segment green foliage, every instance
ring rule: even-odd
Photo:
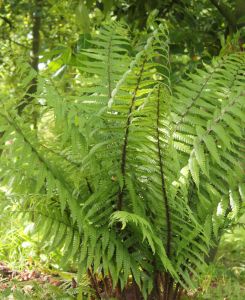
[[[223,299],[225,298],[237,300],[243,299],[245,295],[244,290],[245,267],[244,262],[245,262],[244,241],[244,221],[240,220],[238,225],[236,225],[225,234],[223,236],[221,240],[217,255],[216,254],[215,264],[211,264],[201,279],[201,283],[200,286],[202,290],[202,295],[196,293],[195,299]]]
[[[18,92],[10,98],[5,93],[0,103],[1,147],[1,184],[17,202],[17,210],[21,210],[23,219],[28,218],[35,222],[37,230],[43,237],[41,243],[49,242],[49,251],[60,249],[63,255],[61,264],[65,265],[71,260],[78,265],[80,277],[89,270],[100,276],[112,278],[113,286],[126,287],[131,277],[137,283],[145,299],[152,291],[156,274],[165,274],[166,283],[169,277],[183,288],[194,288],[196,280],[205,269],[206,259],[222,232],[241,215],[244,208],[244,178],[242,169],[244,156],[244,85],[245,57],[243,52],[226,55],[213,61],[212,65],[198,70],[183,81],[173,90],[170,83],[170,72],[168,32],[164,24],[154,25],[153,31],[148,34],[144,46],[141,42],[136,48],[140,50],[134,56],[127,26],[114,22],[101,28],[99,32],[88,40],[89,46],[79,52],[71,62],[75,76],[68,86],[44,73],[34,74],[24,64],[20,64],[20,86],[27,92],[34,76],[38,79],[37,91],[32,96],[40,114],[35,125],[30,119],[32,112],[18,113],[17,108],[20,101]],[[49,118],[49,126],[43,131],[43,121]]]

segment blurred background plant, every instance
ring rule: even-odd
[[[209,266],[206,274],[200,284],[203,296],[195,299],[222,299],[241,300],[245,298],[245,225],[244,215],[230,230],[223,235],[213,264]]]

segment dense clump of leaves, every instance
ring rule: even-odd
[[[170,70],[168,44],[168,33],[164,25],[156,26],[139,52],[134,56],[127,30],[124,26],[115,23],[105,26],[89,42],[90,47],[79,52],[73,60],[73,67],[76,71],[76,86],[73,92],[65,87],[62,91],[50,77],[38,76],[37,92],[32,97],[40,107],[40,119],[34,127],[24,114],[19,117],[17,104],[20,99],[3,100],[1,104],[0,121],[2,134],[1,143],[1,181],[11,192],[10,198],[18,196],[19,204],[24,212],[22,217],[29,216],[36,224],[36,230],[43,233],[43,241],[51,240],[50,249],[62,248],[64,263],[71,259],[77,263],[81,275],[88,272],[99,299],[101,291],[95,280],[100,277],[110,282],[109,287],[105,284],[105,289],[109,296],[130,286],[139,287],[140,297],[158,299],[175,299],[182,289],[195,286],[195,280],[204,269],[210,250],[219,238],[222,231],[240,215],[243,204],[245,187],[242,166],[244,155],[244,86],[245,58],[244,53],[238,53],[216,59],[213,64],[197,71],[172,91],[170,80]],[[36,74],[32,71],[27,75],[26,65],[22,74],[22,86],[26,88]],[[42,127],[45,119],[49,122],[45,133]]]

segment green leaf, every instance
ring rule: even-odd
[[[220,163],[220,159],[217,147],[216,148],[216,144],[212,136],[207,134],[203,136],[204,143],[205,143],[207,148],[212,156],[216,161],[218,163]]]
[[[231,139],[228,133],[223,127],[221,124],[215,124],[212,128],[212,129],[217,135],[220,140],[221,141],[222,141],[227,148],[230,149],[231,147],[230,141]]]
[[[205,156],[204,149],[202,145],[202,143],[199,139],[195,139],[194,144],[194,151],[196,159],[200,167],[204,174],[208,176],[207,168],[206,167],[206,161]]]

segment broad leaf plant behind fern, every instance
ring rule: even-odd
[[[244,180],[244,154],[245,54],[241,52],[223,56],[214,60],[212,65],[197,70],[173,90],[170,81],[169,43],[167,28],[162,24],[156,26],[139,52],[135,54],[126,26],[115,22],[102,28],[99,33],[89,40],[89,48],[81,50],[72,61],[76,78],[73,92],[62,87],[50,76],[38,75],[37,93],[32,98],[39,105],[40,115],[38,125],[34,128],[24,114],[18,115],[18,97],[9,99],[5,96],[1,101],[0,119],[1,131],[1,184],[8,188],[8,196],[17,199],[24,217],[30,217],[36,223],[36,230],[42,233],[43,241],[50,241],[50,250],[62,249],[64,263],[72,259],[78,267],[79,277],[86,273],[94,290],[93,299],[140,299],[173,300],[180,299],[186,290],[195,288],[197,280],[209,261],[222,233],[239,217],[244,208],[245,185]],[[36,74],[24,65],[20,77],[22,89],[27,90],[28,84]],[[48,121],[45,133],[41,128],[44,119]]]

